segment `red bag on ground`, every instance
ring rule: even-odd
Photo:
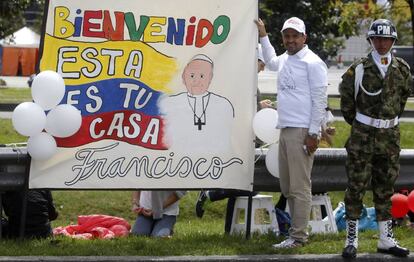
[[[96,214],[94,215],[82,215],[78,216],[78,225],[71,225],[64,227],[58,227],[53,230],[53,235],[63,235],[68,236],[74,238],[89,239],[93,238],[106,239],[110,239],[116,237],[120,237],[127,236],[131,228],[130,224],[126,220],[122,218],[113,216]]]

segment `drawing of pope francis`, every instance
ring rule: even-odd
[[[233,119],[234,119],[234,108],[230,101],[224,97],[209,91],[210,84],[213,78],[214,64],[212,60],[207,56],[203,54],[198,54],[191,59],[183,70],[182,79],[187,91],[173,95],[162,99],[160,103],[161,111],[164,113],[166,126],[165,142],[171,149],[176,151],[191,152],[222,153],[230,150],[231,141],[230,137]]]

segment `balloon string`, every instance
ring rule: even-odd
[[[255,164],[261,157],[261,156],[265,155],[264,153],[264,149],[267,149],[270,145],[274,144],[278,144],[278,141],[274,143],[268,143],[263,145],[259,147],[260,151],[260,155],[257,156],[254,162]]]

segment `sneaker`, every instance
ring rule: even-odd
[[[200,191],[196,204],[196,213],[197,217],[202,218],[204,213],[204,207],[203,209],[204,204],[207,199],[207,196],[205,191]]]
[[[291,238],[288,238],[280,243],[272,245],[273,248],[282,249],[287,249],[301,247],[304,245],[302,242],[295,240]]]

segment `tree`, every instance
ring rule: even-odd
[[[270,39],[278,53],[284,52],[280,31],[285,20],[292,16],[296,16],[304,20],[307,30],[308,38],[307,42],[310,48],[324,60],[330,57],[335,57],[338,51],[343,47],[345,39],[360,33],[361,24],[364,18],[372,16],[375,13],[382,13],[381,8],[376,5],[373,0],[358,1],[320,0],[304,0],[300,1],[282,0],[262,0],[259,5],[260,13],[260,17],[265,21],[269,34]]]
[[[414,30],[413,32],[414,24],[414,0],[390,0],[379,6],[375,0],[366,0],[364,1],[348,1],[342,5],[342,9],[340,28],[340,32],[350,32],[354,35],[360,34],[363,27],[368,27],[371,22],[379,18],[384,18],[392,20],[397,29],[398,35],[398,45],[410,45],[414,43]],[[359,28],[354,28],[358,31],[352,32],[352,28],[358,20],[360,25]]]
[[[331,7],[332,1],[311,0],[311,1],[271,0],[263,0],[260,4],[260,16],[265,22],[269,37],[275,48],[277,53],[281,53],[284,51],[280,31],[285,20],[292,16],[296,16],[304,20],[306,27],[308,38],[307,42],[311,49],[315,51],[322,59],[326,59],[330,53],[335,53],[335,45],[336,46],[341,46],[341,43],[336,41],[334,36],[338,28],[332,27],[333,21],[335,18],[335,9]],[[324,44],[327,42],[323,40],[330,34],[331,34],[329,47],[334,49],[330,52],[326,50]],[[322,28],[324,26],[326,30]]]
[[[412,45],[414,45],[414,1],[412,0],[406,0],[406,1],[408,4],[410,8],[411,18],[411,25],[412,41]]]
[[[45,0],[31,0],[31,2],[26,11],[25,17],[27,21],[27,26],[28,26],[34,31],[40,34],[42,29],[43,17],[44,8],[45,4]]]
[[[11,34],[24,26],[28,26],[32,28],[32,29],[40,34],[42,22],[43,7],[45,3],[45,0],[1,0],[0,5],[0,39]]]
[[[25,25],[24,12],[30,3],[31,0],[9,0],[5,1],[1,1],[0,6],[0,39],[1,39],[19,29]]]
[[[389,11],[391,18],[397,27],[398,37],[399,38],[398,43],[400,45],[414,45],[414,0],[390,0]]]

